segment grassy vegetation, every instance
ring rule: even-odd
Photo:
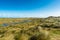
[[[60,35],[60,30],[57,29],[60,29],[60,17],[49,17],[47,18],[0,18],[0,40],[52,40],[50,39],[54,36],[51,35],[56,34]],[[52,37],[51,38],[51,36],[52,36]]]

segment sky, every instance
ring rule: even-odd
[[[55,16],[60,16],[60,0],[0,0],[0,17],[14,17],[12,18],[21,17],[42,17]]]

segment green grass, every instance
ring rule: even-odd
[[[60,36],[60,30],[56,30],[58,29],[54,30],[51,30],[51,33],[55,34],[59,34]]]

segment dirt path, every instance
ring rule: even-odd
[[[56,34],[54,34],[51,36],[51,40],[60,40],[60,35]]]

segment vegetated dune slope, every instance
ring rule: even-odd
[[[60,30],[59,31],[58,33],[58,29],[60,29],[60,21],[60,17],[49,17],[47,18],[0,18],[0,40],[56,40],[60,40],[59,37],[60,39],[60,36],[57,36],[60,35],[60,34],[59,35]],[[52,30],[52,29],[56,29],[57,30]],[[55,33],[56,35],[54,35]]]

